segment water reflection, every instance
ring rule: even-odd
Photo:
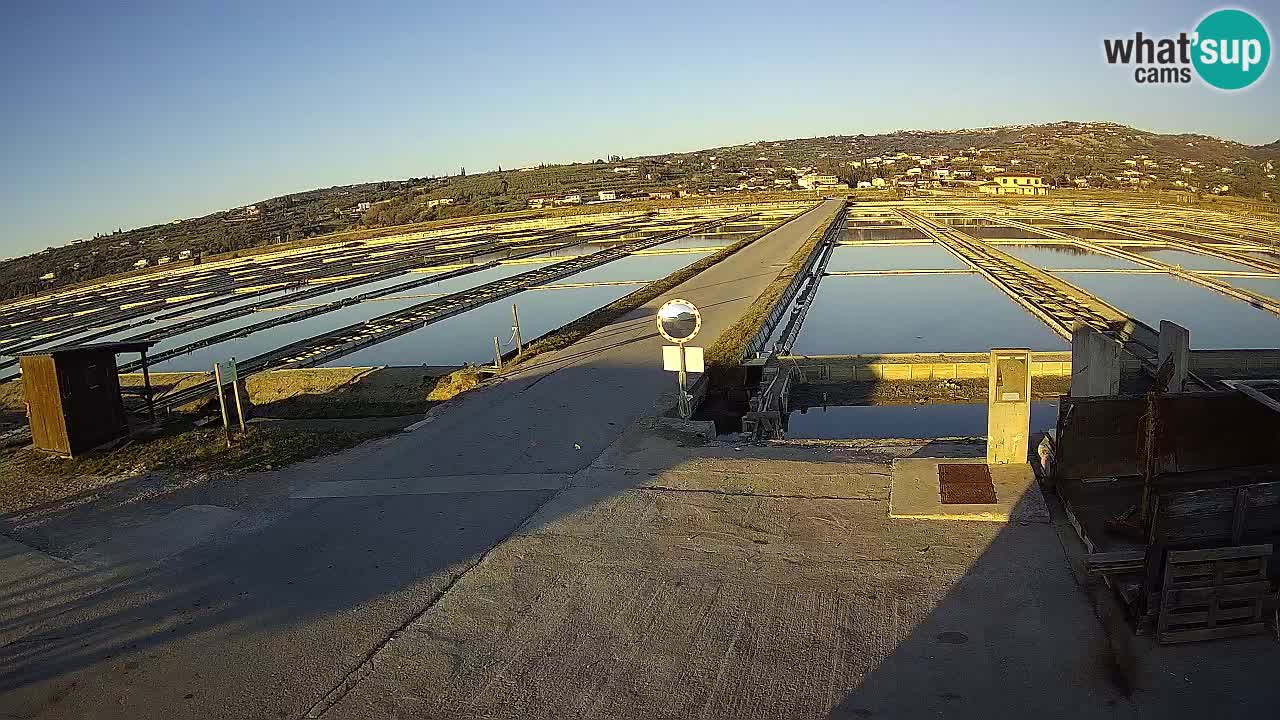
[[[1132,247],[1128,250],[1136,254],[1140,254],[1155,260],[1186,269],[1194,270],[1254,271],[1253,267],[1208,255],[1175,249],[1140,247]]]
[[[963,269],[967,267],[961,260],[941,246],[936,244],[924,245],[882,246],[839,246],[835,248],[827,267],[828,271],[892,270],[919,269]]]
[[[978,275],[921,275],[911,276],[828,277],[823,280],[793,349],[795,354],[853,354],[911,352],[982,352],[994,347],[1028,347],[1034,350],[1062,350],[1067,344],[1042,323]]]
[[[1236,287],[1254,292],[1276,300],[1280,303],[1280,278],[1252,278],[1234,277],[1232,278],[1222,278],[1222,280]]]
[[[1113,305],[1154,327],[1164,318],[1189,328],[1192,348],[1207,349],[1275,348],[1280,335],[1280,317],[1212,290],[1165,274],[1147,275],[1115,275],[1080,273],[1057,273],[1063,279],[1097,295]]]
[[[1061,269],[1136,269],[1143,267],[1131,261],[1094,252],[1070,245],[999,245],[998,249],[1042,269],[1050,270]]]
[[[790,412],[786,437],[800,439],[985,437],[987,428],[987,403],[964,403],[959,404],[884,405],[813,407],[804,412]],[[1055,426],[1057,405],[1055,401],[1031,402],[1031,432],[1038,432]]]

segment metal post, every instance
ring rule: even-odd
[[[226,405],[223,390],[222,377],[219,363],[214,363],[215,382],[223,423],[227,448],[230,449],[232,444]]]
[[[140,352],[141,358],[141,366],[144,382],[144,390],[150,422],[155,423],[156,419],[154,404],[152,387],[150,381],[146,350],[144,349]]]
[[[500,372],[502,368],[502,363],[499,337],[495,336],[493,337],[495,356],[495,368]]]
[[[237,415],[239,419],[239,425],[243,435],[246,431],[244,413],[240,395],[238,366],[237,369],[237,379],[232,385],[233,393],[235,397]],[[233,356],[230,360],[233,366],[236,364],[235,358]]]
[[[517,359],[522,355],[522,340],[520,330],[520,326],[516,303],[511,305],[513,328],[512,326],[514,343],[517,351]]]
[[[685,344],[682,342],[678,344],[680,361],[679,365],[678,380],[679,387],[678,408],[678,413],[682,419],[689,419],[691,412],[688,396],[686,389],[687,380],[685,350]]]

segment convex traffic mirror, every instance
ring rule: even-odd
[[[698,333],[701,323],[700,311],[690,301],[679,299],[673,299],[662,305],[657,314],[657,325],[659,333],[666,339],[672,342],[680,344],[688,342]]]

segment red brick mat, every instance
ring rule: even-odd
[[[941,504],[995,504],[997,500],[989,468],[984,464],[939,464],[938,469]]]

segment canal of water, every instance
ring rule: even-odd
[[[1195,349],[1225,349],[1274,348],[1280,345],[1280,316],[1258,308],[1215,291],[1165,274],[1133,275],[1119,275],[1061,272],[1058,276],[1090,292],[1153,327],[1157,327],[1161,319],[1173,321],[1189,329],[1191,347]]]
[[[924,352],[975,352],[997,347],[1028,347],[1034,350],[1064,350],[1068,345],[1046,326],[979,275],[952,275],[833,277],[823,278],[792,351],[798,355]]]
[[[983,403],[940,404],[844,406],[813,407],[789,413],[785,437],[797,439],[982,437],[987,433],[987,405]],[[1031,432],[1039,432],[1055,426],[1057,403],[1053,401],[1038,401],[1031,404]]]

